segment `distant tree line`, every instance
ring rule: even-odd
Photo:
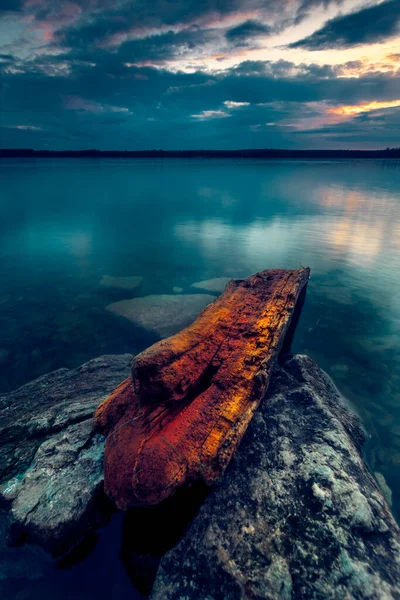
[[[312,159],[347,158],[400,158],[400,147],[396,148],[387,148],[383,150],[293,150],[283,149],[253,149],[231,150],[149,150],[119,151],[88,149],[90,150],[65,150],[61,151],[55,150],[11,149],[0,149],[0,158],[118,158],[244,158],[289,159],[308,158]]]

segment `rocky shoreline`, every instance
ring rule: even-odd
[[[79,541],[86,533],[107,520],[112,511],[112,505],[103,492],[104,437],[94,432],[93,413],[97,407],[129,372],[132,355],[126,354],[116,356],[108,355],[92,360],[75,370],[61,369],[42,377],[8,394],[0,396],[0,411],[2,415],[0,430],[0,498],[9,511],[10,523],[8,538],[10,544],[19,544],[26,541],[36,543],[55,556],[61,555]]]
[[[57,564],[72,565],[96,529],[106,524],[115,510],[124,510],[119,555],[136,589],[151,600],[203,600],[400,599],[400,530],[385,499],[391,495],[382,477],[373,478],[362,457],[366,436],[360,419],[351,409],[326,373],[308,356],[289,354],[292,337],[304,300],[310,269],[263,271],[242,280],[230,280],[223,294],[199,314],[196,320],[181,331],[136,355],[104,355],[74,370],[60,369],[0,397],[0,493],[1,509],[8,514],[7,539],[10,546],[32,545],[61,560]],[[105,286],[138,286],[142,280],[136,278],[105,279]],[[201,310],[197,303],[213,297],[199,294],[189,312]],[[215,280],[198,284],[213,289],[225,283]],[[162,311],[149,310],[163,324],[166,320]],[[180,325],[193,319],[182,311]],[[8,575],[0,572],[0,591]],[[177,295],[178,304],[188,299]]]
[[[308,356],[283,357],[273,371],[269,388],[224,476],[212,489],[187,532],[161,560],[152,594],[154,600],[181,598],[235,599],[246,598],[399,598],[400,564],[400,532],[388,506],[362,458],[363,430],[359,419],[348,407],[327,375]],[[0,440],[2,452],[1,494],[10,516],[9,540],[13,543],[32,542],[58,556],[108,519],[112,509],[103,491],[102,469],[104,439],[93,431],[92,415],[95,409],[130,371],[131,355],[100,357],[73,371],[60,369],[0,398],[3,419]],[[142,555],[139,570],[146,571],[148,564]],[[134,508],[129,517],[135,519]]]
[[[214,487],[182,541],[161,560],[151,600],[171,600],[179,598],[205,598],[215,600],[237,600],[245,598],[286,599],[400,598],[400,531],[376,483],[361,457],[365,434],[358,416],[351,411],[328,376],[307,356],[295,355],[284,358],[275,369],[267,395],[249,426],[240,446],[221,481]]]

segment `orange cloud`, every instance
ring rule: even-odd
[[[400,107],[400,100],[395,100],[391,101],[373,101],[365,104],[357,105],[345,105],[330,109],[329,110],[330,114],[341,115],[349,115],[349,116],[381,109]]]

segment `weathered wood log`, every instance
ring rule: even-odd
[[[210,484],[216,481],[225,470],[268,386],[271,371],[280,351],[301,292],[309,279],[309,268],[297,270],[272,270],[258,273],[244,280],[230,281],[222,295],[212,304],[205,308],[193,324],[176,335],[160,342],[135,357],[132,366],[132,376],[120,385],[111,396],[100,405],[96,413],[97,426],[107,437],[105,456],[105,490],[121,509],[142,504],[156,504],[169,496],[179,486],[201,479]]]

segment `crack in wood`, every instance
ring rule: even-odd
[[[194,323],[176,335],[159,342],[135,357],[132,366],[132,376],[98,407],[96,414],[97,428],[108,435],[105,453],[105,490],[120,508],[157,503],[168,497],[179,487],[201,479],[210,485],[219,478],[228,464],[268,386],[270,374],[280,352],[300,295],[309,278],[309,268],[294,271],[272,270],[258,273],[244,280],[231,281],[218,299],[202,311]]]

